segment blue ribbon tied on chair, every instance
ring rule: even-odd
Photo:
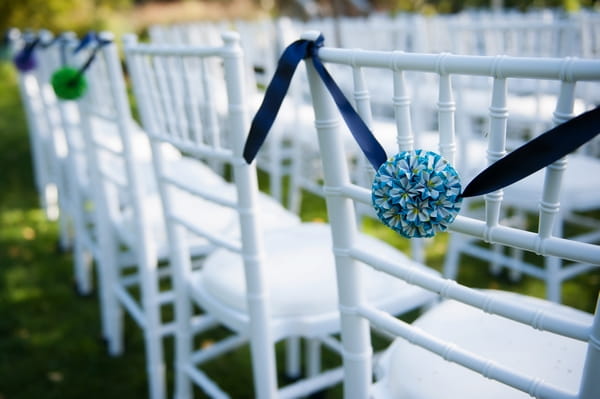
[[[39,37],[32,38],[28,38],[24,47],[19,51],[15,55],[13,59],[14,65],[19,71],[23,73],[28,72],[34,70],[37,66],[37,59],[34,53],[35,47],[41,42]]]
[[[403,151],[389,158],[371,131],[349,102],[324,66],[318,55],[318,50],[323,46],[324,38],[321,34],[316,40],[298,40],[287,47],[282,54],[273,78],[266,90],[263,101],[253,120],[243,153],[245,159],[249,164],[256,156],[276,118],[297,66],[301,60],[310,58],[315,69],[330,93],[351,133],[364,154],[376,171],[372,185],[372,204],[379,219],[391,229],[408,238],[433,236],[437,233],[446,230],[458,214],[463,198],[486,194],[509,185],[530,175],[566,155],[594,137],[600,132],[600,107],[584,113],[540,135],[489,166],[473,179],[463,191],[458,173],[450,163],[437,153],[423,150]]]

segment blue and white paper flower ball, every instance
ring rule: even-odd
[[[407,238],[424,237],[432,237],[438,232],[445,231],[454,220],[460,209],[462,200],[460,179],[455,169],[441,156],[433,152],[422,150],[400,152],[381,165],[376,174],[372,186],[372,202],[379,219],[390,228]]]

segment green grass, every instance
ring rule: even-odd
[[[0,65],[0,179],[0,298],[0,399],[36,398],[91,398],[95,397],[134,398],[146,396],[143,349],[139,334],[129,326],[134,334],[128,334],[126,355],[120,358],[108,357],[99,335],[98,304],[95,297],[83,298],[77,296],[74,289],[71,255],[58,250],[58,237],[57,224],[46,220],[44,214],[39,208],[33,181],[27,131],[16,82],[16,76],[11,65],[5,63]]]
[[[139,329],[128,319],[126,325],[126,351],[123,356],[114,358],[107,355],[100,333],[98,303],[95,295],[83,298],[75,295],[71,254],[58,251],[57,223],[47,221],[39,207],[33,182],[27,130],[16,84],[15,73],[9,64],[1,64],[0,70],[0,227],[0,399],[139,398],[147,397],[143,342]],[[250,398],[252,386],[248,352],[246,347],[212,363],[206,370],[235,398]],[[543,285],[535,279],[525,278],[514,284],[504,275],[494,279],[483,262],[465,258],[459,280],[474,287],[507,289],[539,296],[544,296]],[[563,296],[567,304],[589,311],[593,310],[600,284],[600,271],[576,278],[565,285]],[[447,235],[442,234],[428,245],[427,262],[440,271],[446,250]],[[365,229],[404,250],[408,250],[409,243],[376,222],[366,221]],[[308,195],[302,212],[304,220],[325,219],[322,200]],[[198,339],[208,343],[226,332],[221,330]],[[166,341],[168,367],[172,357],[172,340]],[[327,393],[326,398],[341,398],[339,387]],[[325,364],[339,364],[339,358],[326,355]],[[261,186],[267,185],[263,176]],[[277,353],[281,357],[281,345]]]

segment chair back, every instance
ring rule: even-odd
[[[59,68],[68,65],[69,61],[68,53],[76,41],[76,36],[71,32],[65,32],[55,38],[50,32],[43,30],[39,32],[40,46],[36,50],[39,62],[33,73],[37,80],[43,112],[41,119],[43,126],[39,131],[43,144],[43,156],[45,160],[44,165],[47,169],[43,173],[51,183],[50,193],[46,193],[46,197],[56,197],[59,211],[59,224],[61,247],[67,248],[73,245],[70,229],[70,225],[73,214],[78,208],[76,193],[79,176],[75,164],[75,158],[69,154],[69,141],[79,128],[80,119],[76,105],[69,102],[59,101],[51,85],[52,74]]]
[[[31,146],[34,178],[37,190],[40,197],[40,203],[49,219],[56,220],[59,213],[57,201],[56,158],[48,116],[45,100],[43,96],[45,91],[43,81],[38,78],[39,71],[35,69],[18,75],[18,84],[27,122]],[[33,40],[33,35],[25,32],[19,40],[13,40],[16,51],[27,42]],[[37,55],[40,49],[36,49],[35,54]]]
[[[317,127],[320,150],[324,172],[325,191],[337,264],[340,308],[342,316],[346,398],[367,398],[371,392],[372,366],[369,327],[382,329],[422,347],[444,358],[536,397],[574,397],[591,399],[600,396],[600,383],[596,377],[600,367],[600,352],[597,344],[600,337],[600,316],[588,317],[585,321],[569,319],[547,309],[523,306],[519,303],[445,279],[410,270],[404,265],[393,263],[356,245],[357,227],[353,209],[355,203],[371,204],[371,190],[351,183],[341,136],[339,112],[309,58],[306,63]],[[396,121],[396,140],[399,152],[413,150],[414,137],[411,126],[411,100],[404,77],[407,72],[434,74],[439,83],[437,90],[438,152],[452,164],[456,162],[455,105],[451,81],[455,75],[486,76],[494,82],[489,95],[489,127],[486,150],[488,162],[492,163],[504,155],[509,117],[507,110],[507,83],[513,78],[522,78],[558,81],[560,86],[552,122],[557,124],[572,118],[576,84],[600,80],[600,60],[514,58],[498,56],[484,57],[357,50],[322,47],[317,54],[325,64],[351,69],[354,80],[352,90],[355,108],[367,125],[372,122],[367,79],[386,80],[394,91],[388,102]],[[363,262],[376,269],[449,298],[545,331],[582,341],[587,344],[587,356],[583,365],[578,393],[565,392],[548,381],[540,380],[453,345],[393,317],[365,302],[361,278],[363,271],[358,261]],[[544,256],[554,256],[578,262],[600,265],[600,246],[553,236],[553,226],[560,204],[561,178],[569,162],[566,157],[546,168],[536,232],[502,225],[500,218],[503,196],[501,190],[485,195],[485,211],[481,218],[458,215],[448,230],[462,233],[488,243],[496,243],[532,252]],[[302,39],[315,40],[319,32],[306,32]]]
[[[223,46],[157,45],[137,43],[134,36],[125,37],[125,50],[134,90],[144,127],[151,143],[158,184],[172,250],[177,290],[181,290],[180,301],[188,300],[183,294],[190,279],[192,267],[187,248],[187,239],[190,235],[201,237],[218,247],[239,254],[243,258],[246,284],[246,299],[250,325],[248,333],[259,347],[265,350],[256,356],[262,357],[264,368],[254,367],[255,381],[265,380],[255,375],[267,376],[268,384],[256,384],[256,397],[269,397],[276,388],[272,340],[268,326],[269,314],[265,293],[266,280],[260,263],[264,255],[257,210],[258,185],[255,167],[247,164],[242,157],[242,151],[248,128],[248,119],[243,72],[244,68],[238,33],[228,32],[222,35]],[[164,143],[170,144],[189,157],[206,162],[224,165],[225,173],[229,174],[234,186],[215,188],[210,182],[193,179],[182,179],[166,172],[164,155],[160,147]],[[204,207],[198,207],[198,215],[184,214],[174,204],[174,197],[179,193],[186,193],[203,201]],[[211,218],[223,214],[224,208],[236,216],[224,229],[221,222],[218,229],[210,222]],[[226,116],[218,116],[218,96],[226,94]],[[194,223],[193,219],[205,220],[201,223]]]

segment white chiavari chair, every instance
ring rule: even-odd
[[[461,285],[453,280],[426,275],[389,260],[357,241],[353,202],[371,203],[371,191],[351,183],[344,160],[339,112],[309,59],[307,64],[319,141],[325,177],[325,184],[336,259],[344,353],[344,397],[349,398],[435,398],[439,397],[472,398],[595,398],[600,395],[600,385],[597,376],[600,371],[600,317],[548,301],[517,294],[491,290],[480,290]],[[556,104],[554,124],[572,117],[574,81],[600,80],[600,63],[596,61],[543,59],[531,63],[530,59],[394,53],[324,47],[318,51],[323,63],[343,65],[354,70],[358,85],[372,73],[379,79],[386,70],[394,87],[395,109],[399,150],[411,150],[413,141],[409,115],[410,99],[405,88],[404,75],[405,71],[419,71],[437,74],[439,79],[439,152],[452,164],[455,160],[454,107],[450,82],[453,74],[488,75],[494,79],[489,117],[490,129],[486,151],[490,163],[505,154],[506,128],[506,82],[513,78],[524,77],[561,80],[561,94]],[[569,163],[567,156],[546,168],[540,196],[539,228],[534,232],[501,224],[502,190],[485,195],[486,211],[482,220],[459,214],[450,229],[483,242],[497,243],[551,257],[563,258],[597,268],[600,264],[600,246],[555,236],[553,230],[561,200],[561,176],[564,191],[567,187]],[[361,275],[372,268],[432,291],[446,299],[427,311],[411,325],[404,322],[365,301]],[[373,384],[374,366],[369,328],[381,329],[397,337],[376,366],[377,378]],[[363,96],[363,102],[356,106],[365,121],[369,121],[368,96]],[[319,32],[306,32],[303,39],[315,40]],[[598,185],[588,180],[588,190],[598,190]]]
[[[171,248],[171,262],[175,268],[176,312],[177,317],[176,342],[176,398],[190,397],[192,382],[213,397],[226,397],[226,393],[211,380],[210,373],[200,367],[206,362],[249,341],[254,377],[254,398],[301,396],[339,382],[341,375],[339,368],[320,372],[319,345],[321,340],[334,349],[339,348],[329,335],[340,331],[339,324],[329,226],[321,223],[304,223],[277,229],[266,225],[270,215],[257,207],[258,191],[256,169],[243,160],[242,151],[248,128],[248,114],[243,77],[244,69],[238,33],[223,33],[224,44],[217,47],[137,44],[135,37],[125,39],[125,52],[144,126],[152,144],[156,171]],[[159,147],[160,143],[171,143],[191,158],[208,162],[213,158],[225,163],[232,174],[233,190],[213,190],[200,180],[176,181],[164,173],[164,160]],[[368,273],[364,280],[369,287],[369,299],[396,314],[427,304],[430,296],[421,296],[422,290],[404,290],[404,285],[390,287],[380,273]],[[182,191],[208,203],[237,211],[239,218],[227,232],[197,224],[173,204],[173,195]],[[300,338],[307,338],[307,377],[278,389],[274,346],[277,341],[296,342]],[[194,348],[190,319],[198,307],[232,330],[233,335],[206,348]],[[194,111],[203,105],[209,106],[213,100],[209,94],[225,90],[228,99],[227,114],[220,126],[223,142],[208,140],[204,135],[207,121]],[[200,269],[192,270],[189,251],[186,246],[186,233],[203,237],[220,248],[205,258]],[[400,252],[372,238],[361,236],[366,244],[401,262],[409,262]],[[220,70],[208,68],[208,63],[220,65]],[[201,218],[207,213],[198,208],[196,215]],[[236,365],[231,365],[232,379],[236,374]]]
[[[78,41],[74,33],[66,32],[54,38],[48,31],[40,31],[41,46],[39,50],[38,81],[46,113],[41,121],[48,124],[50,134],[44,150],[46,159],[51,161],[45,164],[46,172],[55,183],[58,197],[60,230],[62,243],[67,243],[73,252],[76,290],[81,294],[90,294],[92,289],[92,276],[91,263],[96,250],[93,226],[93,216],[89,205],[90,197],[87,172],[84,161],[79,112],[75,103],[71,101],[63,101],[57,97],[51,85],[52,74],[60,68],[71,65],[73,61],[71,54]]]
[[[56,185],[51,181],[48,170],[50,166],[49,153],[49,141],[48,124],[44,122],[46,117],[40,86],[33,71],[19,72],[18,81],[21,98],[27,121],[33,168],[34,181],[39,197],[40,204],[48,219],[55,221],[58,217],[58,208],[56,194]],[[28,31],[19,36],[12,38],[11,53],[21,50],[28,43],[34,40],[34,35]]]
[[[28,31],[24,34],[25,42],[31,42],[37,38],[40,42],[34,49],[33,54],[36,60],[36,67],[24,73],[19,73],[19,81],[22,97],[28,117],[28,122],[32,127],[32,148],[34,155],[35,169],[36,180],[39,188],[41,204],[49,219],[59,221],[59,245],[61,249],[66,250],[71,246],[71,236],[69,232],[69,211],[62,206],[59,194],[65,192],[63,166],[67,151],[60,114],[55,95],[49,83],[50,76],[53,68],[58,61],[54,59],[54,53],[51,47],[56,45],[53,35],[47,31],[40,31],[38,35]],[[46,51],[53,54],[50,64],[45,63]]]

